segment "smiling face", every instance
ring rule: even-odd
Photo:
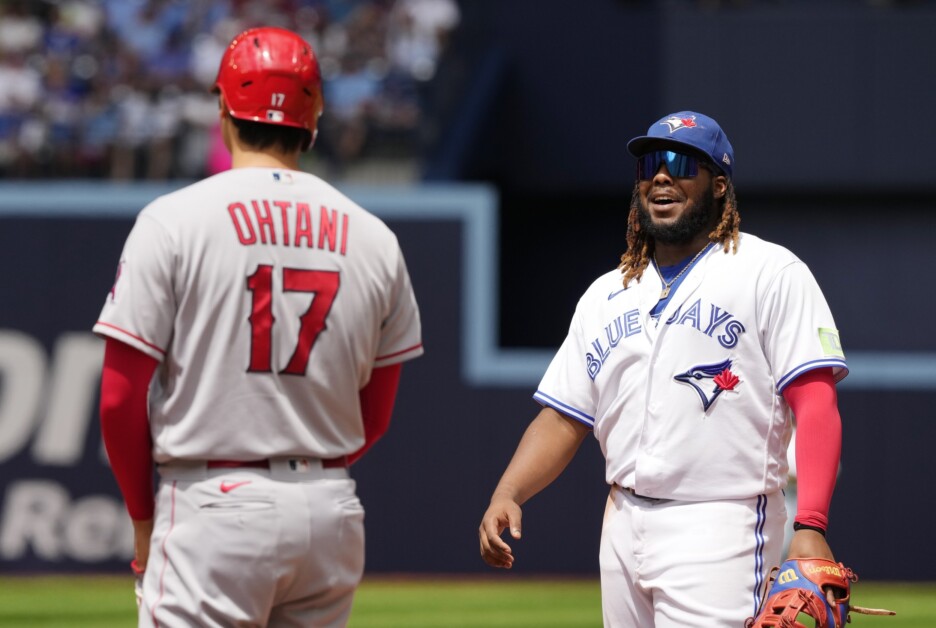
[[[698,174],[693,177],[679,178],[671,176],[666,164],[662,164],[650,180],[640,180],[639,185],[639,223],[641,229],[659,243],[674,245],[687,245],[700,236],[706,236],[717,223],[721,212],[720,204],[716,200],[724,197],[727,187],[727,179],[722,175],[717,175],[704,166],[698,168]]]

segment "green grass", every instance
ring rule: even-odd
[[[852,586],[852,603],[869,608],[885,608],[896,611],[898,615],[891,617],[882,617],[851,614],[852,622],[849,626],[868,628],[931,628],[936,626],[936,583],[923,584],[919,583],[873,583],[859,582]]]
[[[132,578],[93,576],[19,577],[6,576],[0,579],[0,626],[7,628],[33,627],[62,628],[66,627],[85,628],[106,628],[135,626],[136,608],[134,599]]]
[[[602,623],[598,582],[591,580],[524,580],[497,578],[489,579],[447,579],[430,580],[366,580],[357,595],[349,624],[350,628],[463,628],[476,627],[507,628],[600,627]]]
[[[489,578],[389,578],[367,577],[358,592],[349,628],[552,628],[601,627],[600,596],[596,580],[517,579],[493,576]],[[8,577],[0,577],[0,625],[4,628],[110,628],[135,626],[135,608],[131,578],[98,576],[54,577]],[[903,584],[859,582],[853,588],[853,600],[863,606],[889,608],[898,611],[897,617],[869,617],[853,614],[849,628],[932,628],[936,625],[936,584]]]

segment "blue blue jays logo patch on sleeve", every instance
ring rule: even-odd
[[[727,359],[718,363],[693,366],[686,371],[675,376],[675,380],[693,387],[701,399],[704,411],[708,409],[722,392],[726,390],[733,390],[740,380],[731,370],[733,360]]]

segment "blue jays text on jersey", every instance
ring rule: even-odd
[[[686,325],[715,340],[726,349],[734,348],[740,340],[740,335],[746,331],[745,325],[727,310],[713,303],[703,303],[701,297],[685,307],[681,304],[674,313],[665,321],[665,325]],[[586,369],[590,378],[594,381],[608,357],[621,341],[642,332],[639,310],[635,308],[617,316],[604,327],[604,335],[593,338],[591,345],[594,351],[586,354]]]

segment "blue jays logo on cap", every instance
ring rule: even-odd
[[[731,372],[732,360],[727,359],[718,363],[693,366],[686,371],[675,376],[675,380],[692,386],[701,399],[704,411],[708,409],[724,390],[732,390],[740,381],[738,377]]]
[[[671,133],[683,128],[691,128],[696,127],[695,118],[696,116],[692,115],[692,116],[681,118],[677,116],[671,116],[665,120],[659,123],[668,126]]]

